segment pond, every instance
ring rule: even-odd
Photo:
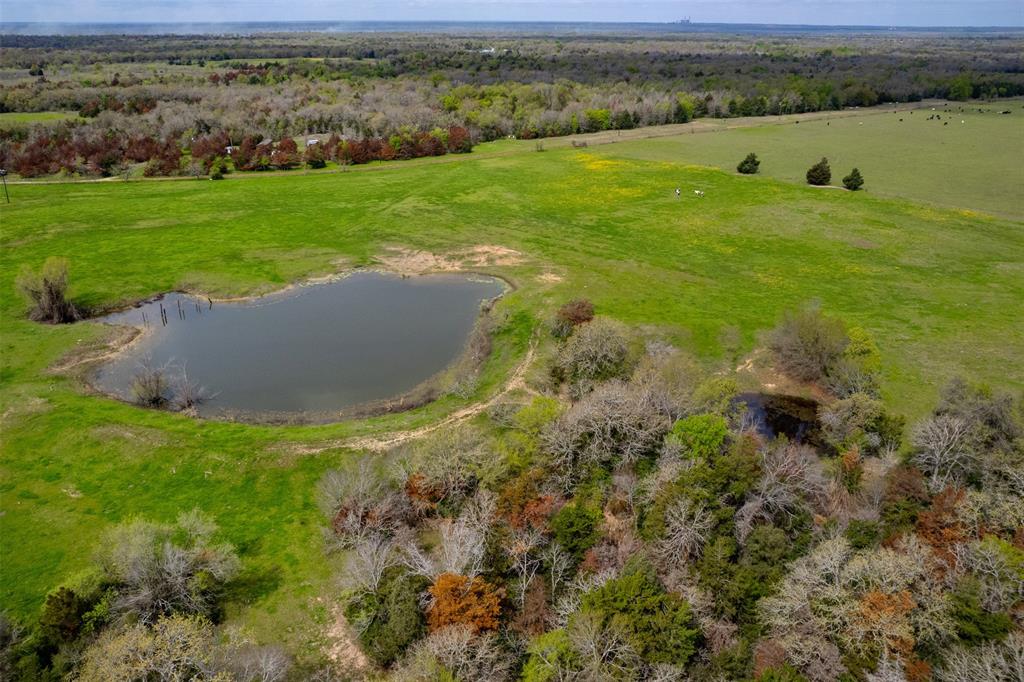
[[[255,417],[338,413],[353,406],[400,396],[438,374],[456,360],[465,348],[483,303],[503,294],[506,284],[495,278],[472,275],[441,274],[407,277],[372,271],[358,271],[335,281],[298,286],[273,295],[236,302],[219,302],[175,292],[100,319],[101,323],[142,326],[144,333],[138,341],[99,368],[91,383],[99,390],[130,401],[133,397],[132,383],[143,367],[161,368],[173,385],[186,373],[189,381],[201,386],[208,398],[196,408],[202,416]]]
[[[746,404],[747,416],[757,433],[767,440],[773,439],[778,435],[784,435],[792,441],[816,446],[821,444],[820,427],[817,416],[818,403],[813,400],[794,396],[759,393],[743,393],[736,397],[736,402]]]

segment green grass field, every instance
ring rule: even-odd
[[[1015,218],[1024,218],[1024,174],[1018,161],[1024,154],[1024,106],[1018,101],[979,105],[951,103],[947,106],[894,113],[812,120],[769,126],[754,126],[637,144],[629,155],[635,159],[666,160],[684,159],[690,162],[733,170],[748,151],[757,153],[762,162],[761,174],[791,182],[803,182],[807,168],[824,156],[829,159],[836,186],[852,167],[858,167],[867,180],[865,189],[875,196],[895,196]],[[927,120],[932,114],[942,115],[942,119]],[[1011,110],[1008,116],[997,112]]]
[[[27,113],[19,112],[12,112],[0,113],[0,129],[7,129],[17,127],[22,127],[37,123],[45,123],[78,118],[78,112],[50,111],[44,112],[31,112]]]
[[[352,456],[343,450],[301,455],[288,445],[426,424],[466,402],[452,396],[412,413],[326,426],[276,427],[204,422],[87,395],[74,380],[47,370],[70,352],[96,344],[107,332],[91,322],[53,328],[28,322],[12,283],[21,264],[37,266],[50,255],[71,259],[73,298],[86,305],[109,305],[184,287],[220,295],[264,291],[312,275],[369,263],[389,245],[443,252],[487,243],[521,251],[522,263],[490,269],[520,286],[500,304],[509,316],[473,401],[493,392],[524,352],[532,327],[559,303],[574,296],[589,296],[600,311],[681,345],[714,369],[732,364],[721,338],[735,326],[745,354],[785,309],[819,298],[827,311],[872,331],[883,353],[886,401],[913,418],[928,410],[941,384],[957,372],[1005,388],[1024,389],[1024,233],[1019,218],[1020,175],[1006,177],[1004,162],[1022,114],[969,123],[969,127],[998,123],[991,146],[972,153],[992,163],[927,154],[931,164],[956,169],[966,186],[1014,193],[990,212],[974,194],[962,201],[970,210],[943,209],[947,195],[878,155],[901,141],[862,143],[860,125],[765,127],[571,149],[556,143],[540,154],[524,142],[496,143],[466,157],[338,173],[233,177],[225,181],[115,182],[11,186],[12,204],[0,207],[0,314],[1,318],[0,606],[21,618],[35,612],[46,592],[86,565],[102,530],[135,514],[163,521],[197,505],[215,517],[241,551],[247,575],[232,597],[230,612],[264,638],[284,636],[295,650],[316,646],[315,634],[335,587],[322,548],[314,486],[322,471]],[[860,165],[871,193],[821,190],[783,180],[831,150],[795,138],[797,127],[806,135],[844,134],[848,141],[833,168]],[[752,178],[694,164],[717,155],[733,164],[758,139],[765,175]],[[881,197],[886,172],[892,175],[885,192],[931,200],[931,205]]]
[[[859,110],[761,118],[699,119],[689,124],[578,136],[600,142],[630,141],[623,154],[636,159],[697,164],[718,167],[731,172],[746,154],[754,151],[761,160],[760,175],[802,184],[807,168],[824,156],[830,160],[834,186],[855,166],[866,178],[865,190],[873,195],[898,198],[1024,220],[1024,173],[1018,160],[1024,155],[1024,100],[1016,99],[987,103],[930,102]],[[544,140],[546,146],[569,144],[566,139]],[[521,149],[532,148],[535,142],[521,141],[512,144]],[[926,120],[935,113],[943,118]]]

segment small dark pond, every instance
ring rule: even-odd
[[[814,445],[820,445],[820,432],[817,414],[818,403],[813,400],[792,396],[755,393],[743,393],[736,397],[736,403],[745,403],[747,407],[747,417],[753,425],[756,432],[768,441],[779,435],[784,435],[792,441]]]
[[[131,383],[143,364],[165,368],[171,378],[185,369],[190,379],[215,397],[197,408],[201,415],[332,413],[363,403],[399,396],[441,372],[462,353],[480,311],[481,303],[501,295],[507,286],[495,278],[465,275],[431,275],[408,278],[372,271],[360,271],[335,281],[306,285],[257,299],[235,302],[218,302],[176,293],[100,319],[101,323],[142,326],[146,332],[141,339],[98,370],[92,383],[102,391],[131,400]]]

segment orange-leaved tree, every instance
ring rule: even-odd
[[[435,631],[451,625],[467,625],[475,632],[497,629],[501,608],[502,592],[480,577],[470,578],[466,576],[450,573],[441,573],[429,589],[432,599],[427,614],[429,629]]]

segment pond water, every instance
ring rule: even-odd
[[[501,295],[507,286],[496,278],[466,275],[429,275],[409,278],[372,271],[360,271],[334,281],[296,287],[277,294],[239,302],[214,302],[183,294],[169,294],[139,306],[101,318],[101,322],[145,327],[144,337],[97,370],[92,384],[102,391],[130,400],[132,381],[144,365],[166,368],[166,375],[174,380],[184,369],[190,381],[202,386],[211,397],[197,408],[201,415],[332,413],[364,403],[400,396],[448,367],[464,349],[483,302]]]
[[[778,435],[784,435],[792,441],[820,446],[821,438],[817,414],[818,403],[814,400],[793,396],[758,393],[743,393],[736,397],[736,402],[746,404],[748,418],[752,423],[756,432],[767,440],[773,439]]]

